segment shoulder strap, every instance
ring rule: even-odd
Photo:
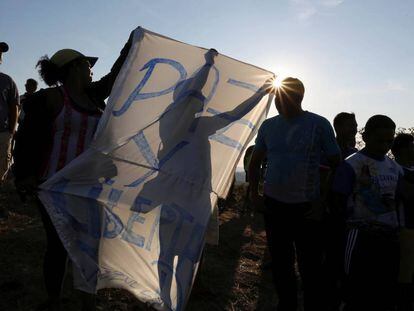
[[[71,104],[71,100],[68,92],[66,88],[63,85],[58,88],[60,92],[61,93],[63,98],[63,102],[64,106],[69,105]]]

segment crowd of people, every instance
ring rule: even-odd
[[[249,167],[249,178],[250,197],[254,207],[263,209],[268,246],[272,260],[273,279],[279,298],[278,311],[296,311],[298,304],[297,278],[294,265],[297,261],[303,285],[304,310],[384,310],[413,310],[414,244],[413,234],[414,186],[414,137],[409,134],[399,134],[395,137],[396,124],[386,115],[375,115],[368,119],[362,135],[365,147],[360,150],[356,150],[357,125],[354,114],[342,112],[334,118],[335,136],[333,128],[325,118],[302,109],[301,104],[305,90],[301,81],[288,77],[276,91],[275,102],[279,115],[264,121],[259,130]],[[262,195],[259,190],[260,173],[264,158],[266,161],[266,170]],[[395,161],[387,155],[391,148]]]
[[[294,78],[285,78],[280,87],[273,89],[278,115],[264,121],[259,130],[254,148],[249,149],[247,158],[248,166],[249,200],[254,208],[263,212],[274,283],[279,298],[278,311],[296,311],[298,306],[297,262],[303,285],[305,310],[369,310],[382,311],[395,310],[412,311],[414,264],[414,137],[409,134],[399,134],[395,137],[396,124],[386,115],[375,115],[367,120],[362,137],[366,147],[356,150],[357,121],[353,113],[340,112],[333,121],[334,129],[324,117],[302,109],[301,105],[305,92],[303,82]],[[17,191],[23,200],[35,194],[37,186],[65,166],[85,150],[90,143],[115,79],[127,56],[131,43],[130,37],[108,75],[93,83],[91,69],[98,59],[70,49],[59,50],[51,57],[42,57],[37,64],[42,79],[50,87],[36,92],[37,83],[33,78],[26,81],[26,93],[19,98],[17,87],[10,76],[0,72],[0,178],[4,181],[11,163],[12,147],[14,160],[13,174]],[[41,202],[36,200],[46,232],[47,243],[44,265],[44,277],[49,299],[38,310],[60,310],[62,286],[68,257],[50,218]],[[84,295],[83,310],[94,310],[94,296]],[[10,46],[0,41],[0,60]],[[258,186],[264,177],[263,191]],[[395,159],[388,156],[390,149]]]

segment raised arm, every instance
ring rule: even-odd
[[[203,94],[202,95],[202,90],[206,83],[210,72],[214,64],[214,59],[219,53],[214,49],[210,49],[204,55],[205,59],[205,63],[195,75],[179,84],[174,92],[174,102],[177,103],[190,99],[195,98],[204,103],[205,98]],[[191,106],[195,111],[195,113],[199,111],[200,107],[196,105]]]
[[[214,116],[208,118],[219,118],[225,121],[226,123],[220,122],[220,128],[223,128],[229,124],[240,119],[241,119],[255,107],[265,95],[269,94],[273,91],[272,84],[273,78],[271,78],[266,80],[262,87],[257,90],[254,94],[232,110],[218,114]],[[212,133],[216,132],[219,129],[215,128],[210,128]]]
[[[212,66],[214,65],[214,60],[218,53],[215,49],[209,49],[204,56],[206,62],[194,78],[189,86],[189,89],[195,92],[201,92],[202,88],[203,88],[207,81],[208,76]]]
[[[114,82],[120,71],[128,55],[130,48],[132,44],[133,34],[135,32],[131,32],[128,40],[122,49],[119,56],[113,65],[109,73],[103,77],[98,81],[92,83],[90,88],[88,89],[88,93],[94,98],[96,98],[102,101],[106,99],[110,95]],[[104,108],[103,106],[99,108]]]
[[[253,109],[264,96],[271,93],[273,89],[272,84],[273,78],[268,78],[265,82],[254,94],[232,110],[227,112],[222,113],[224,114],[234,118],[235,119],[239,119],[241,118]]]

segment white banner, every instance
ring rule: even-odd
[[[207,234],[213,240],[218,238],[218,226],[215,208],[218,196],[225,196],[233,178],[235,169],[243,150],[267,114],[272,98],[264,91],[263,84],[275,74],[209,50],[182,43],[137,27],[132,47],[114,86],[93,143],[89,149],[42,185],[40,195],[77,270],[75,277],[76,287],[92,293],[101,288],[116,287],[127,289],[140,300],[159,310],[183,310],[189,295]]]

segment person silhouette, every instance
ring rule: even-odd
[[[146,213],[161,205],[159,224],[159,241],[160,245],[159,258],[157,263],[160,295],[166,306],[171,307],[171,287],[173,280],[174,263],[176,257],[175,280],[179,291],[183,284],[190,284],[193,279],[195,270],[194,266],[198,261],[202,248],[190,251],[197,254],[191,258],[188,254],[189,250],[179,241],[178,236],[191,236],[194,225],[198,220],[202,219],[203,234],[198,235],[199,241],[192,244],[197,246],[202,245],[208,221],[212,210],[211,193],[214,192],[213,185],[212,160],[210,142],[210,138],[219,131],[225,129],[253,109],[256,105],[271,89],[269,79],[249,98],[230,111],[210,116],[200,116],[205,110],[209,99],[202,93],[214,65],[214,59],[218,54],[216,50],[210,49],[205,55],[205,64],[191,77],[178,84],[173,95],[174,102],[166,109],[157,122],[150,125],[141,132],[140,139],[144,140],[159,136],[158,153],[152,161],[154,166],[151,170],[155,177],[145,182],[138,198],[141,202],[135,211]],[[184,297],[178,292],[177,309],[189,297]],[[193,269],[188,269],[188,259]],[[155,141],[151,140],[152,146]]]
[[[61,49],[50,57],[44,56],[38,62],[39,73],[43,80],[49,87],[33,94],[27,101],[26,115],[19,127],[16,137],[14,157],[15,164],[14,169],[16,190],[23,196],[30,196],[35,199],[38,186],[59,171],[84,152],[91,142],[103,111],[106,105],[105,100],[109,95],[116,78],[122,66],[128,55],[132,40],[132,33],[109,73],[97,81],[92,81],[92,73],[91,68],[99,58],[87,56],[73,49]],[[36,199],[37,205],[41,214],[47,241],[44,263],[44,278],[48,299],[42,306],[51,310],[60,310],[62,287],[66,271],[67,253],[51,219],[45,208],[40,201]],[[84,303],[84,310],[94,308],[92,303]]]
[[[6,179],[11,163],[12,140],[13,140],[17,124],[19,101],[19,96],[18,89],[13,79],[8,75],[0,71],[0,185]],[[9,52],[9,47],[7,43],[3,42],[0,42],[0,65],[2,64],[3,58],[3,53]],[[0,218],[3,218],[7,216],[7,212],[1,207],[0,210]]]

